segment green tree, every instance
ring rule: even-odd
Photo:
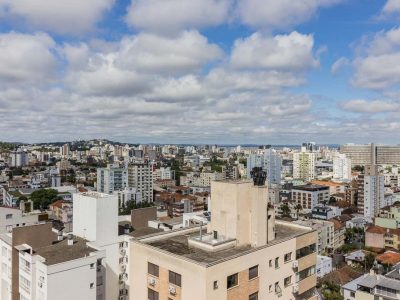
[[[31,199],[33,203],[34,207],[34,209],[47,209],[50,204],[56,199],[57,199],[58,192],[56,190],[52,189],[38,189],[31,194]]]
[[[296,217],[298,221],[299,215],[299,211],[303,209],[301,205],[302,204],[297,204],[295,208],[296,210]]]
[[[373,267],[375,260],[375,255],[372,253],[368,253],[367,255],[366,253],[364,260],[365,258],[365,271],[369,270]]]
[[[281,208],[282,212],[282,216],[285,217],[290,217],[291,210],[290,209],[288,205],[289,204],[282,204],[280,208]]]

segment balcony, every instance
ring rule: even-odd
[[[316,275],[314,274],[298,282],[299,288],[299,295],[300,295],[310,290],[311,289],[315,288],[317,280],[316,279]]]

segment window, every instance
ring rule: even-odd
[[[213,284],[213,286],[214,290],[218,289],[218,281],[214,281]]]
[[[355,292],[350,292],[350,296],[354,298],[355,298]]]
[[[178,286],[181,287],[181,275],[177,273],[170,271],[169,272],[169,281],[170,283]]]
[[[90,269],[94,269],[94,265],[96,264],[93,263],[91,264],[90,265]]]
[[[254,278],[258,277],[258,265],[250,268],[249,269],[249,280],[253,279]]]
[[[12,218],[12,214],[6,214],[6,219],[11,219]]]
[[[149,262],[148,263],[148,273],[154,276],[158,277],[159,275],[159,266],[156,265]]]
[[[288,276],[290,277],[286,277],[284,280],[284,286],[286,287],[290,285],[292,280],[292,276]]]
[[[299,272],[296,275],[297,282],[298,282],[306,278],[315,274],[315,266],[312,266]]]
[[[230,288],[238,285],[238,273],[234,274],[233,274],[227,277],[227,286],[228,290]]]
[[[258,292],[257,292],[255,293],[254,293],[250,295],[249,296],[249,300],[258,300]]]
[[[90,289],[93,289],[94,287],[94,283],[90,283]]]
[[[279,257],[278,257],[276,258],[275,259],[275,269],[279,268]]]
[[[296,259],[299,259],[310,254],[315,252],[316,250],[316,244],[313,244],[309,245],[300,249],[296,250]]]
[[[158,292],[155,291],[151,289],[148,289],[148,299],[151,300],[159,300],[159,296]]]
[[[269,267],[272,267],[272,260],[269,260]]]
[[[271,294],[272,290],[272,285],[269,285],[269,291]]]
[[[292,257],[292,252],[285,254],[284,257],[284,261],[285,263],[291,261]]]

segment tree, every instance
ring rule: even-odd
[[[371,253],[367,253],[369,254],[365,255],[364,261],[365,259],[365,271],[369,270],[373,267],[375,260],[375,255]]]
[[[281,208],[282,212],[282,216],[285,217],[290,217],[291,210],[290,209],[288,205],[289,204],[282,204],[280,208]]]
[[[296,217],[298,221],[299,215],[299,211],[303,209],[301,205],[302,204],[297,204],[295,208],[296,210]]]
[[[31,194],[31,199],[33,203],[34,207],[34,209],[47,209],[50,204],[56,199],[57,199],[58,192],[56,190],[52,189],[38,189]]]

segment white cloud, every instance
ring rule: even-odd
[[[241,68],[270,69],[281,70],[302,70],[318,66],[318,61],[314,58],[313,53],[314,40],[312,35],[304,35],[295,31],[287,35],[265,36],[258,32],[245,39],[239,39],[234,44],[231,57],[231,62],[234,67]]]
[[[51,37],[44,33],[37,33],[32,35],[10,32],[12,33],[0,34],[0,77],[3,81],[10,82],[28,82],[43,83],[50,79],[50,76],[55,74],[56,60],[53,54],[55,43]]]
[[[302,23],[308,20],[315,15],[319,8],[328,7],[341,1],[339,0],[304,0],[300,1],[286,0],[238,0],[237,13],[242,22],[253,27],[258,28],[274,29],[277,28],[289,28],[294,25]]]
[[[331,67],[331,73],[334,75],[336,75],[339,71],[341,69],[349,65],[350,65],[350,60],[348,58],[344,57],[341,57],[335,61]]]
[[[400,13],[400,0],[388,0],[382,9],[382,14],[385,15],[396,14]]]
[[[78,35],[85,32],[92,30],[94,26],[101,18],[105,11],[109,10],[113,5],[115,0],[0,0],[0,10],[3,10],[4,18],[7,17],[11,19],[15,19],[20,18],[28,24],[29,28],[33,27],[39,29],[64,34]]]
[[[176,33],[186,29],[197,29],[222,24],[227,18],[231,0],[144,0],[132,0],[132,3],[128,10],[126,21],[130,26],[148,31],[167,34]]]
[[[345,110],[351,112],[362,113],[366,113],[370,114],[375,113],[394,112],[400,109],[400,104],[388,101],[378,100],[368,101],[364,99],[355,99],[340,103],[340,107]]]
[[[364,50],[359,53],[354,60],[355,73],[352,79],[352,82],[355,86],[360,87],[374,89],[384,89],[396,85],[400,83],[400,68],[398,62],[400,58],[400,28],[395,28],[388,31],[383,31],[378,33],[371,39],[361,45]]]

